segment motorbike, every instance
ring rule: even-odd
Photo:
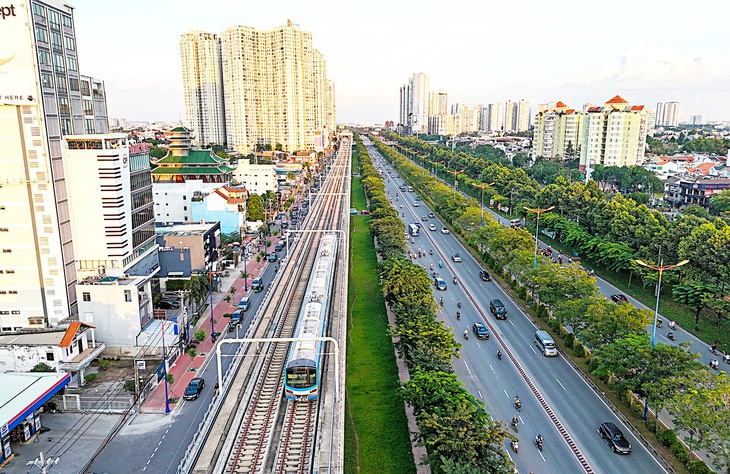
[[[468,329],[464,331],[464,337],[467,341],[468,340],[469,334]]]
[[[723,357],[724,362],[728,364],[730,364],[730,354],[725,354]]]
[[[461,302],[460,298],[457,302],[457,307],[460,308],[461,308]]]
[[[430,264],[430,268],[433,272],[434,268],[433,264]]]
[[[456,286],[457,282],[457,278],[455,277],[453,277],[453,282]]]
[[[541,436],[537,436],[535,440],[535,444],[538,450],[542,451],[543,447],[543,439]]]
[[[442,261],[440,261],[438,262],[439,268],[442,268],[443,266]]]
[[[433,255],[433,251],[432,248],[429,252],[430,255]]]
[[[513,419],[511,423],[511,427],[516,431],[514,432],[518,432],[518,422]]]
[[[502,354],[501,350],[498,350],[497,352],[497,356],[500,361],[502,358]]]
[[[521,412],[521,401],[518,399],[516,399],[513,404],[515,409],[519,412]]]
[[[461,314],[459,310],[458,312],[457,310],[456,315],[457,320],[460,320]]]
[[[676,322],[674,321],[670,321],[668,326],[670,330],[675,330],[676,328]]]
[[[443,297],[441,297],[439,302],[442,307],[444,306],[444,301]]]
[[[675,336],[673,332],[671,331],[670,331],[667,336],[669,340],[675,341],[673,340],[675,340]]]
[[[511,444],[511,446],[515,453],[518,453],[519,445],[517,441],[512,441]]]

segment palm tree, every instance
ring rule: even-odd
[[[203,276],[192,276],[184,285],[185,290],[189,291],[186,298],[189,304],[195,307],[195,313],[201,308],[209,293],[209,283],[207,278]]]

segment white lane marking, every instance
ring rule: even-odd
[[[563,389],[564,391],[568,391],[566,389],[560,381],[560,380],[556,378],[556,380]]]
[[[489,366],[493,373],[496,375],[496,371],[495,370],[491,364],[489,364]]]
[[[527,346],[536,354],[537,354],[537,352],[532,345]]]
[[[505,395],[505,396],[509,398],[509,396],[507,392],[505,391],[507,390],[503,390],[503,391]]]
[[[481,393],[482,392],[478,390],[478,394],[480,398],[484,398]]]
[[[514,327],[516,327],[514,323],[510,320],[508,320],[510,324]]]
[[[539,455],[540,455],[544,462],[546,462],[546,460],[543,455],[541,450],[538,450]]]
[[[472,374],[471,370],[470,370],[468,365],[465,360],[464,363],[464,364],[467,370],[470,375]]]
[[[520,422],[524,427],[525,423],[524,420],[522,418],[520,414],[518,417],[520,421]]]

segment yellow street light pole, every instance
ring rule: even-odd
[[[527,210],[536,214],[537,218],[535,238],[535,246],[533,268],[536,268],[538,246],[539,226],[540,213],[551,211],[556,206],[551,206],[548,208],[543,209],[539,209],[535,208],[535,209],[527,207],[526,205],[522,207]]]

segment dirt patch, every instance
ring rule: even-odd
[[[81,395],[97,395],[105,392],[110,389],[130,395],[132,394],[123,390],[123,385],[126,380],[132,380],[134,377],[134,360],[130,359],[104,359],[110,361],[106,370],[101,369],[99,361],[96,361],[87,369],[86,374],[96,374],[95,380],[87,382],[78,392]],[[141,372],[140,376],[147,379],[156,367],[160,364],[161,360],[146,360],[146,372]]]

